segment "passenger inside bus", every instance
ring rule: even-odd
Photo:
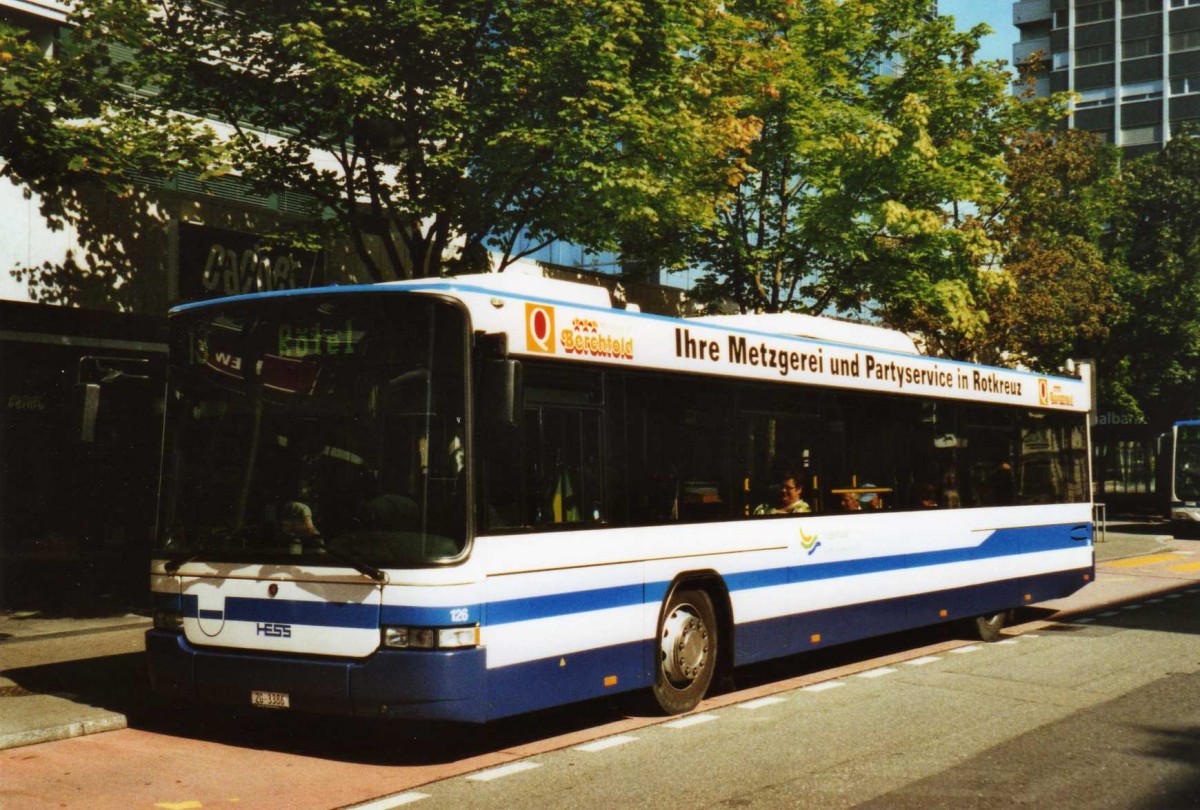
[[[799,476],[789,473],[783,479],[779,488],[779,503],[773,507],[767,504],[763,504],[756,508],[754,514],[758,515],[775,514],[789,514],[808,513],[812,511],[810,505],[801,497],[803,493],[803,485]]]

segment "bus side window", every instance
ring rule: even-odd
[[[630,379],[631,428],[629,432],[629,503],[631,523],[643,525],[677,521],[692,522],[722,519],[732,514],[731,484],[732,470],[729,451],[732,420],[732,397],[729,389],[709,384],[643,377]]]
[[[531,500],[529,513],[534,525],[601,523],[604,519],[602,486],[601,433],[599,412],[548,407],[526,410],[527,477]]]

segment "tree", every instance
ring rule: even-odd
[[[14,269],[14,276],[28,281],[35,297],[53,303],[128,310],[140,308],[137,287],[128,283],[134,271],[130,246],[118,234],[140,235],[138,228],[154,217],[155,196],[132,180],[136,175],[167,176],[182,170],[202,171],[218,156],[209,133],[182,114],[148,109],[122,83],[120,71],[110,69],[107,47],[89,41],[82,31],[71,48],[63,48],[35,42],[28,31],[0,22],[0,175],[38,198],[40,211],[52,229],[74,226],[83,252],[68,256],[64,264]]]
[[[317,199],[328,226],[347,235],[372,279],[438,274],[448,266],[479,268],[485,248],[499,250],[502,265],[550,239],[566,239],[593,249],[612,249],[634,228],[651,244],[656,233],[676,230],[711,214],[714,166],[754,133],[712,89],[711,66],[698,56],[706,33],[726,16],[719,3],[708,0],[451,0],[445,3],[325,2],[261,3],[254,0],[152,3],[145,0],[80,0],[76,7],[77,39],[126,49],[134,55],[126,65],[96,59],[79,67],[89,81],[115,80],[138,90],[136,102],[110,111],[112,120],[150,132],[180,109],[217,123],[226,150],[224,168],[212,164],[209,171],[233,171],[263,192],[301,191]]]
[[[964,307],[976,317],[946,319],[943,312],[914,307],[913,323],[941,355],[995,364],[1017,364],[1044,371],[1058,370],[1067,359],[1094,355],[1108,332],[1108,325],[1119,312],[1112,280],[1117,269],[1101,243],[1114,211],[1117,194],[1118,157],[1115,148],[1104,145],[1090,133],[1077,130],[1026,132],[1011,137],[1004,158],[1004,195],[977,218],[995,249],[988,262],[977,267],[978,281]]]
[[[1200,142],[1195,129],[1175,133],[1162,151],[1135,161],[1126,168],[1122,180],[1122,203],[1112,237],[1113,258],[1125,265],[1115,285],[1126,306],[1105,347],[1102,361],[1112,400],[1135,406],[1153,423],[1193,415],[1200,400]]]
[[[1022,103],[1008,94],[1009,76],[1000,64],[975,62],[974,54],[984,26],[965,34],[954,31],[952,19],[931,17],[926,0],[894,0],[884,3],[842,3],[835,0],[754,0],[739,7],[747,24],[738,65],[742,72],[741,114],[764,122],[746,160],[749,167],[730,200],[720,202],[715,222],[700,233],[690,258],[708,270],[697,292],[708,299],[728,298],[750,311],[791,310],[879,315],[896,324],[909,323],[916,308],[946,317],[979,286],[976,268],[994,250],[976,212],[995,206],[1002,195],[1003,157],[1009,136],[1050,118],[1057,102]]]

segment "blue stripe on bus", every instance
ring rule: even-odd
[[[856,604],[737,625],[734,637],[734,664],[739,666],[766,659],[1008,609],[1023,601],[1023,594],[1029,593],[1033,602],[1066,596],[1079,590],[1090,567],[954,589],[863,604]],[[488,717],[494,719],[625,690],[647,687],[654,681],[654,639],[649,639],[494,668],[487,671]],[[618,676],[615,688],[605,686],[605,676]]]
[[[907,554],[900,554],[825,563],[817,563],[726,574],[724,580],[730,592],[923,567],[989,559],[1028,553],[1076,548],[1087,541],[1072,539],[1071,532],[1087,524],[1061,524],[1054,526],[1026,527],[996,530],[980,546]],[[488,604],[488,624],[493,625],[573,614],[591,610],[608,609],[661,602],[670,586],[669,582],[647,583],[644,597],[641,585],[635,585],[506,600]]]
[[[639,584],[506,600],[488,604],[488,625],[494,625],[525,621],[552,616],[644,604],[644,586]]]
[[[226,620],[284,623],[357,629],[373,629],[379,626],[380,606],[373,604],[341,603],[317,601],[295,601],[272,599],[230,597],[225,600]]]
[[[470,626],[481,623],[481,606],[476,604],[439,607],[391,605],[383,604],[381,614],[381,624],[389,626],[399,625],[404,626],[431,627]],[[457,614],[457,611],[466,611],[465,615]]]
[[[997,529],[979,546],[822,563],[818,562],[792,566],[726,574],[724,580],[730,592],[815,581],[1047,551],[1075,548],[1091,540],[1091,527],[1085,523]],[[468,612],[466,620],[452,620],[450,607],[431,607],[355,604],[234,597],[225,599],[224,620],[272,622],[369,630],[383,625],[442,626],[479,623],[482,611],[479,605],[462,605]],[[659,603],[664,599],[671,583],[666,581],[516,598],[487,604],[488,625],[500,625],[592,611]],[[200,610],[195,595],[155,594],[155,606],[165,609],[180,609],[185,616],[217,620],[222,618],[222,610]]]

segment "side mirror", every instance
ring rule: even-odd
[[[523,409],[523,379],[521,362],[504,357],[484,360],[482,372],[483,395],[481,400],[482,420],[489,428],[500,429],[514,429],[519,426]]]

